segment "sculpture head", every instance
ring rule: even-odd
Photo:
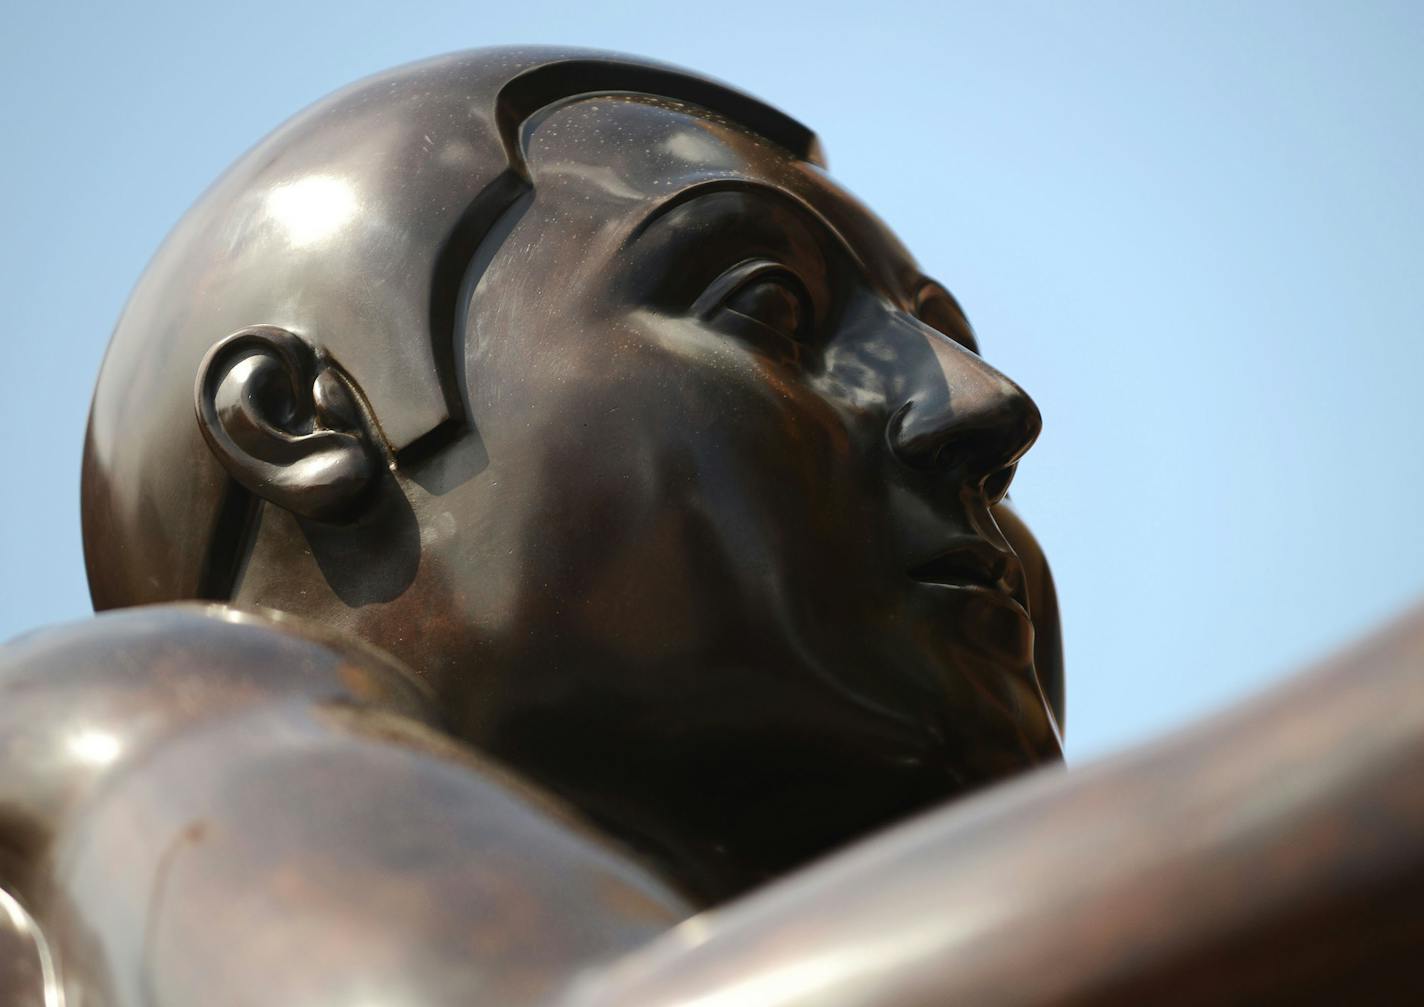
[[[1062,702],[1056,613],[1040,552],[1002,501],[1017,461],[1038,434],[1039,414],[1026,394],[981,358],[965,315],[873,216],[827,177],[805,127],[741,93],[670,68],[591,53],[487,49],[396,70],[333,95],[266,138],[199,200],[152,262],[118,325],[96,392],[85,455],[83,515],[90,581],[97,609],[199,596],[288,611],[354,634],[402,658],[437,690],[452,729],[564,796],[709,898],[727,894],[879,824],[1059,754],[1052,701]]]

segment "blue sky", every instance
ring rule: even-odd
[[[0,382],[0,637],[88,613],[78,522],[78,469],[88,397],[110,329],[145,262],[187,205],[240,152],[299,107],[369,71],[453,49],[518,41],[587,45],[655,56],[724,78],[768,99],[819,130],[836,176],[878,212],[967,307],[988,356],[1036,396],[1046,432],[1020,469],[1014,497],[1045,543],[1060,582],[1069,672],[1068,754],[1075,762],[1149,736],[1241,697],[1387,619],[1424,595],[1424,534],[1416,525],[1424,474],[1415,409],[1424,368],[1424,59],[1424,6],[1401,3],[742,3],[352,3],[12,4],[0,42],[1,285],[6,327]]]

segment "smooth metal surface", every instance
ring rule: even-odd
[[[86,560],[97,609],[150,606],[24,637],[0,651],[0,994],[27,1005],[471,1004],[688,1005],[1128,1004],[1414,997],[1424,883],[1424,810],[1412,781],[1424,768],[1424,615],[1322,672],[1194,733],[1085,771],[1057,769],[1064,679],[1056,600],[1044,555],[1004,496],[1042,421],[1029,396],[982,358],[963,311],[871,214],[831,180],[810,130],[753,98],[682,70],[609,54],[533,48],[473,51],[394,70],[333,94],[262,140],[200,199],[154,258],[119,322],[94,396],[82,478]]]
[[[427,694],[387,657],[314,627],[214,606],[142,608],[29,635],[0,650],[0,736],[6,772],[0,775],[0,835],[6,841],[0,883],[38,923],[53,954],[65,1000],[72,1005],[435,1004],[542,1002],[571,973],[645,941],[691,912],[670,889],[559,804],[441,733]],[[0,978],[7,1006],[43,991],[46,968],[21,925],[0,919],[0,964],[19,963]]]
[[[1424,761],[1424,610],[1417,610],[1385,634],[1213,721],[1149,747],[1077,770],[1048,769],[922,817],[721,910],[691,920],[579,986],[567,1007],[690,1005],[701,1007],[907,1007],[932,1004],[1107,1005],[1414,1004],[1424,1002],[1424,975],[1417,963],[1424,937]]]
[[[58,977],[48,943],[38,925],[20,903],[0,887],[0,1002],[10,1007],[64,1007]]]
[[[573,804],[706,905],[729,897],[912,812],[1061,756],[1049,694],[1062,704],[1056,612],[1041,555],[1024,525],[995,512],[1041,421],[1028,395],[980,357],[966,317],[879,221],[824,173],[811,132],[752,98],[684,72],[618,57],[537,49],[477,51],[406,67],[355,85],[296,117],[246,155],[193,207],[154,259],[120,321],[97,385],[84,464],[85,547],[96,608],[203,597],[292,613],[383,648],[422,676],[454,734]]]

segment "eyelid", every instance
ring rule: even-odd
[[[804,304],[810,309],[810,300],[800,279],[786,266],[774,260],[762,258],[747,259],[730,268],[714,279],[692,305],[693,314],[704,319],[719,309],[728,298],[753,281],[766,277],[773,276],[790,281]]]
[[[946,299],[964,321],[968,325],[968,319],[958,301],[942,284],[935,280],[926,278],[916,288],[912,298],[913,309],[917,316],[926,301],[933,297],[942,297]]]
[[[977,336],[967,316],[959,302],[943,285],[933,279],[924,279],[916,289],[911,301],[913,315],[921,321],[934,326],[924,318],[924,307],[932,299],[942,299],[952,308],[957,319],[961,323],[966,341],[951,333],[942,333],[950,338],[961,343],[976,354],[979,352]]]

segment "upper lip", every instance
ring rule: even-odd
[[[1027,585],[1021,564],[1011,551],[999,548],[981,539],[973,538],[955,543],[908,570],[911,577],[922,582],[954,587],[983,588],[1002,593],[1028,613]]]

